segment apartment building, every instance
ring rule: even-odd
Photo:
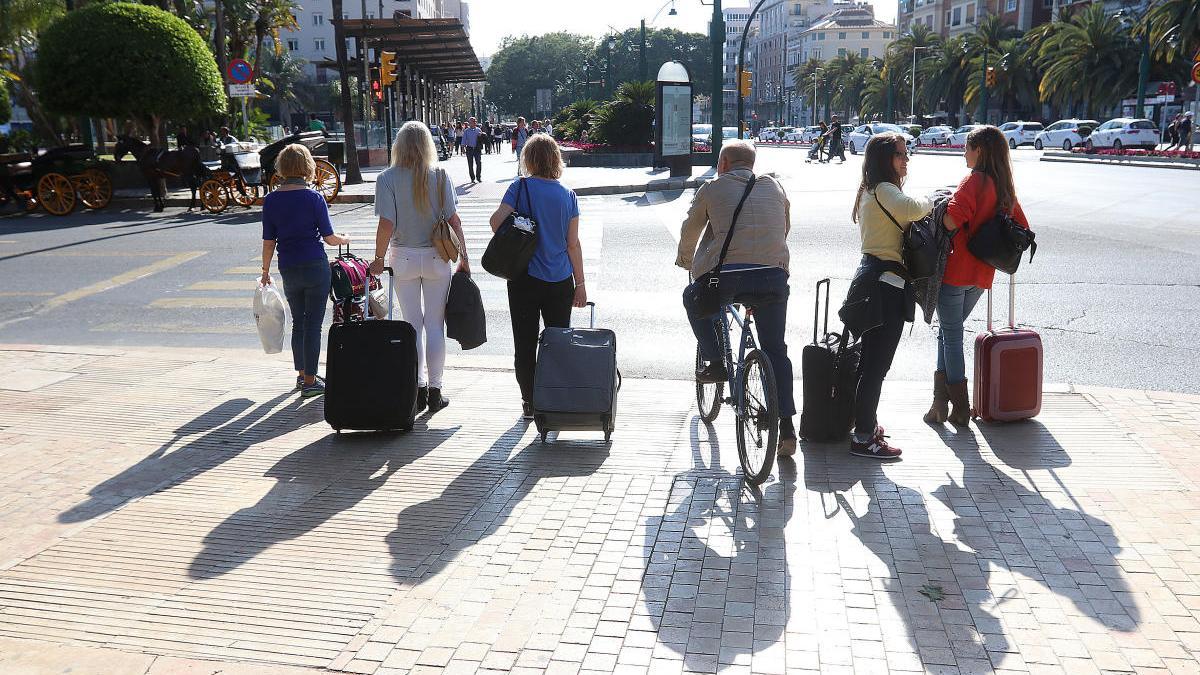
[[[333,77],[333,71],[317,67],[318,62],[331,61],[336,58],[331,0],[306,0],[296,16],[299,29],[280,33],[285,46],[292,56],[305,61],[305,73],[318,83],[324,83]],[[346,19],[362,19],[365,7],[365,18],[370,19],[393,16],[397,12],[403,12],[414,18],[460,18],[469,35],[469,3],[465,0],[367,0],[363,2],[355,0],[343,0],[343,14]],[[353,40],[348,40],[347,49],[353,54]]]
[[[802,57],[801,62],[813,59],[827,61],[833,58],[850,54],[866,59],[884,56],[888,45],[895,39],[897,26],[875,19],[872,6],[864,4],[850,8],[836,10],[804,31],[800,36],[799,47]]]
[[[737,86],[737,66],[738,52],[742,34],[751,11],[750,7],[727,7],[722,9],[725,26],[725,40],[723,52],[723,88],[724,94],[722,104],[722,126],[728,126],[736,125]]]

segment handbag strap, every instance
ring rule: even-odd
[[[532,217],[532,205],[531,200],[526,183],[526,178],[522,176],[519,180],[519,185],[517,197],[515,201],[515,206],[514,210],[518,210],[519,208],[521,194],[524,194],[526,199],[527,211],[525,215]]]
[[[730,226],[724,241],[715,271],[719,272],[725,261],[732,238],[737,220],[746,201],[756,182],[756,176],[752,174],[750,178],[732,217]]]
[[[903,234],[904,229],[886,208],[882,204],[878,197],[876,189],[872,194],[880,208],[888,217]]]
[[[443,188],[443,181],[447,179],[444,171],[439,167],[435,169],[436,188],[438,192],[438,220],[445,220],[445,192]]]

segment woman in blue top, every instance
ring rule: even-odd
[[[570,327],[571,307],[584,307],[587,301],[582,252],[579,237],[579,210],[575,193],[558,181],[564,167],[558,144],[547,134],[533,134],[524,145],[520,160],[529,176],[512,183],[508,188],[501,204],[489,221],[494,233],[514,210],[532,216],[537,223],[537,246],[525,276],[508,282],[508,294],[515,350],[514,365],[523,403],[523,417],[533,419],[532,396],[540,320],[547,327]]]
[[[308,149],[301,144],[291,144],[281,151],[276,161],[276,173],[284,179],[281,187],[267,195],[263,204],[262,285],[272,284],[269,272],[273,255],[278,249],[279,259],[278,266],[293,322],[291,344],[297,377],[296,386],[305,398],[324,394],[324,382],[316,375],[321,346],[321,332],[331,281],[331,272],[322,241],[330,245],[349,245],[349,239],[333,233],[327,205],[322,195],[307,187],[314,176],[315,163]]]

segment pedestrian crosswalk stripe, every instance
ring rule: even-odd
[[[258,277],[261,273],[261,266],[240,266],[230,268],[224,271],[224,274],[229,275],[252,275]]]
[[[252,279],[244,280],[224,280],[202,281],[191,284],[184,290],[203,291],[222,291],[227,290],[232,291],[247,290],[251,290],[255,288],[256,281]]]
[[[160,298],[150,303],[150,307],[163,308],[212,309],[223,308],[248,309],[252,306],[250,296],[242,297],[223,296],[225,297],[182,297]]]

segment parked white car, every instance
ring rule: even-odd
[[[954,131],[953,127],[945,126],[935,126],[924,129],[917,138],[917,145],[922,146],[929,146],[944,145],[948,143],[950,137]]]
[[[1153,122],[1147,119],[1129,118],[1117,118],[1104,123],[1096,128],[1088,137],[1085,144],[1088,149],[1099,148],[1112,148],[1118,150],[1125,148],[1136,147],[1154,149],[1159,141],[1159,133]]]
[[[1002,124],[999,128],[1007,140],[1010,149],[1015,149],[1022,145],[1033,145],[1035,141],[1037,133],[1043,131],[1044,127],[1041,123],[1018,121]]]
[[[985,125],[977,125],[974,124],[961,126],[955,130],[953,134],[950,136],[949,143],[950,146],[961,147],[965,146],[966,142],[966,137],[975,129],[983,127]]]
[[[757,140],[760,142],[772,142],[776,140],[779,129],[776,127],[764,127],[757,133]]]
[[[793,134],[798,141],[811,143],[821,136],[822,130],[820,126],[809,126],[802,129],[797,129]]]
[[[902,135],[910,151],[914,150],[916,143],[915,138],[903,128],[895,124],[879,123],[872,123],[858,126],[846,136],[847,147],[853,155],[865,151],[866,145],[871,136],[882,133],[894,132]]]
[[[1069,151],[1075,147],[1083,144],[1085,140],[1100,123],[1094,120],[1067,119],[1053,123],[1036,136],[1034,143],[1035,149],[1053,148],[1060,147],[1064,150]]]

